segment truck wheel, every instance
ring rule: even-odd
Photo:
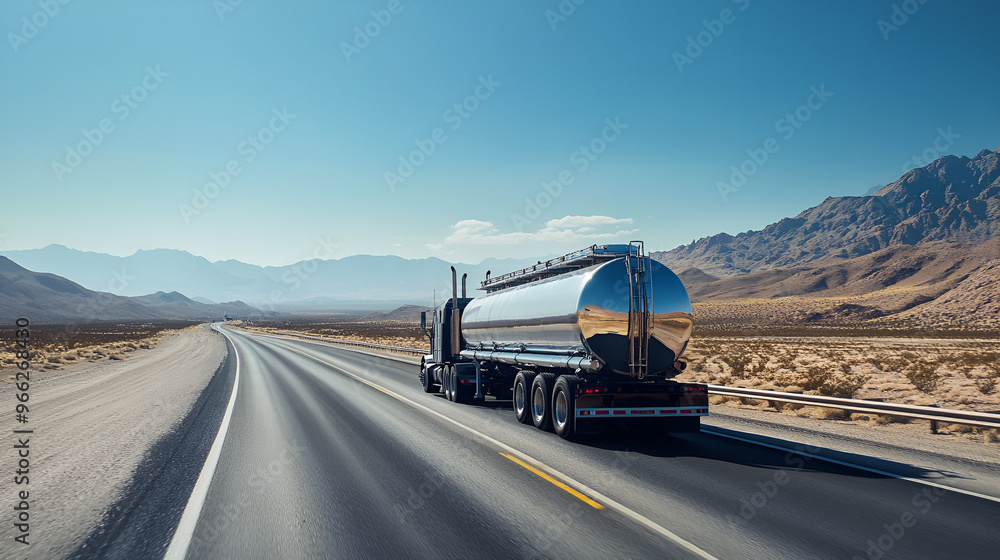
[[[519,422],[526,424],[532,423],[530,408],[530,397],[532,382],[534,378],[534,374],[521,371],[516,374],[512,391],[512,395],[513,405],[516,417]]]
[[[433,381],[433,372],[422,365],[420,375],[424,393],[437,393],[439,388]]]
[[[533,379],[531,394],[531,414],[533,424],[538,428],[547,431],[551,431],[552,427],[551,403],[552,399],[552,390],[555,379],[555,375],[548,373],[540,373]]]
[[[556,381],[553,390],[551,411],[553,428],[557,435],[568,440],[574,439],[575,431],[575,401],[574,397],[579,380],[578,376],[565,375],[559,377]]]

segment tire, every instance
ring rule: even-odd
[[[565,375],[558,378],[553,389],[551,409],[552,424],[555,433],[564,439],[571,440],[575,437],[575,402],[574,395],[580,380],[577,376]]]
[[[439,387],[433,381],[433,372],[425,368],[422,363],[421,368],[420,379],[425,393],[435,393],[439,392]]]
[[[521,371],[516,374],[512,391],[512,398],[515,415],[518,421],[524,424],[532,424],[530,408],[530,393],[532,384],[535,374]]]
[[[453,372],[451,366],[446,366],[443,371],[443,378],[442,383],[447,400],[454,401],[454,395],[452,383]]]
[[[535,378],[532,383],[530,407],[532,420],[533,424],[538,428],[545,431],[552,431],[551,412],[552,390],[555,379],[555,375],[548,373],[540,373]]]

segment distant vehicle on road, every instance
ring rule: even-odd
[[[670,380],[686,367],[680,359],[690,338],[693,326],[691,302],[681,281],[670,269],[644,254],[642,241],[624,245],[596,245],[517,271],[483,280],[480,288],[486,296],[467,298],[465,274],[459,298],[457,271],[452,267],[453,296],[433,310],[430,319],[422,312],[421,326],[431,340],[431,353],[422,357],[419,378],[426,393],[443,392],[452,402],[465,402],[491,395],[499,399],[512,399],[517,419],[571,440],[578,434],[600,432],[613,425],[632,429],[672,432],[698,432],[701,417],[708,414],[707,386]]]

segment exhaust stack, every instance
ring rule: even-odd
[[[451,268],[453,285],[452,309],[451,324],[451,339],[452,355],[458,355],[460,348],[460,321],[458,305],[458,291],[457,272],[453,265]]]
[[[466,284],[467,280],[467,273],[464,273],[462,277],[462,298],[465,299],[467,298]]]

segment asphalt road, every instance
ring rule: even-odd
[[[463,406],[421,391],[413,365],[316,343],[228,331],[239,357],[239,383],[227,434],[190,542],[173,543],[190,558],[700,558],[996,558],[1000,547],[1000,502],[822,461],[807,454],[731,439],[741,433],[726,430],[669,437],[607,437],[572,443],[516,422],[508,401]],[[909,465],[880,464],[881,469],[921,478]]]

